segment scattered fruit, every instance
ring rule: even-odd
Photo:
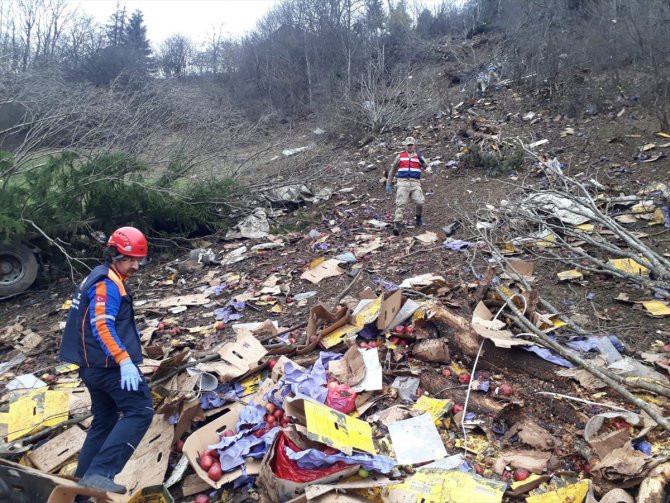
[[[478,464],[474,466],[476,474],[481,475],[484,473],[484,468],[482,465]]]
[[[509,397],[513,395],[513,389],[511,385],[506,383],[499,386],[499,393],[504,396]]]
[[[465,373],[461,373],[458,377],[460,383],[463,384],[468,384],[470,381],[471,377],[469,373],[467,372],[463,372]]]
[[[334,381],[329,382],[327,386],[329,390],[335,390],[338,388],[339,384],[336,380],[332,380]]]
[[[206,455],[202,455],[200,459],[199,463],[202,469],[208,471],[212,466],[214,462],[214,459],[210,456]]]
[[[364,349],[369,347],[369,343],[367,341],[363,341],[359,343],[359,347]]]
[[[410,325],[405,328],[405,333],[409,335],[413,334],[414,332],[414,327]]]
[[[224,431],[222,436],[225,437],[233,437],[235,434],[236,433],[232,430],[228,429]]]
[[[204,494],[198,494],[195,499],[195,503],[210,503],[210,497]]]
[[[269,415],[272,415],[277,408],[272,402],[268,402],[265,406],[265,408]]]
[[[391,344],[397,345],[400,339],[397,336],[393,336],[388,339],[388,342]]]
[[[530,476],[530,472],[527,469],[523,468],[518,468],[514,473],[513,477],[515,481],[521,481],[525,480]]]
[[[462,411],[464,408],[464,406],[459,404],[455,404],[452,408],[452,414],[455,415]]]
[[[326,447],[323,451],[324,454],[329,455],[334,455],[339,453],[340,451],[330,447]]]
[[[225,325],[226,326],[224,322],[218,322],[215,326],[215,330],[217,331],[221,331],[225,329]]]
[[[378,346],[377,342],[376,341],[372,341],[368,343],[368,347],[371,348],[377,348]]]
[[[442,375],[445,377],[451,377],[452,375],[452,371],[448,368],[444,368],[442,371]]]
[[[277,420],[273,415],[270,415],[266,416],[266,422],[269,426],[270,425],[274,426]]]
[[[314,343],[318,341],[318,336],[316,335],[312,335],[309,337],[309,341],[310,343]]]
[[[220,480],[222,477],[222,471],[221,467],[219,463],[214,463],[208,471],[208,477],[215,482]]]
[[[276,366],[277,362],[277,360],[275,359],[272,359],[268,360],[268,368],[271,370]]]
[[[183,440],[179,440],[175,442],[174,447],[174,452],[181,453],[183,452],[183,447],[185,443]]]
[[[363,468],[360,468],[358,472],[358,476],[362,478],[365,478],[369,477],[369,471]]]
[[[284,412],[282,409],[278,408],[273,412],[273,416],[278,420],[281,420],[284,416]]]
[[[399,325],[394,328],[395,333],[400,334],[400,335],[405,334],[405,326],[401,325]]]
[[[265,432],[263,429],[260,429],[253,432],[254,437],[259,438],[263,436]]]

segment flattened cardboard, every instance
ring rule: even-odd
[[[517,259],[508,259],[507,262],[508,264],[507,271],[509,275],[514,276],[517,274],[525,278],[532,278],[534,274],[535,263]]]
[[[346,326],[349,315],[349,308],[345,306],[340,306],[334,311],[329,311],[323,304],[319,304],[310,309],[308,317],[308,324],[306,330],[308,341],[315,335],[317,339],[298,349],[297,354],[302,355],[311,352],[315,347],[321,343],[322,339],[327,338],[331,334],[338,331]],[[325,322],[325,327],[319,331],[319,329]],[[338,341],[331,345],[337,345]]]
[[[234,428],[239,418],[239,414],[244,407],[242,403],[235,403],[226,406],[224,414],[191,434],[186,440],[183,448],[183,452],[187,457],[191,465],[198,476],[210,486],[217,489],[243,475],[242,470],[238,469],[224,473],[222,478],[217,482],[212,481],[204,470],[199,466],[198,459],[199,454],[207,450],[208,446],[218,443],[220,439],[218,432]],[[247,475],[257,475],[260,470],[260,462],[249,458],[246,463],[246,471]]]
[[[307,429],[309,439],[326,444],[347,454],[351,454],[354,448],[373,454],[377,454],[373,443],[371,425],[365,421],[349,416],[324,405],[309,401],[305,401],[304,406]]]
[[[57,435],[33,451],[29,453],[28,457],[35,467],[44,472],[53,472],[70,458],[79,452],[86,437],[86,433],[76,425]]]
[[[317,284],[325,278],[336,276],[344,274],[344,272],[339,266],[340,260],[330,259],[321,263],[312,269],[306,270],[300,277],[314,284]]]
[[[77,495],[95,497],[99,503],[119,503],[127,501],[127,496],[115,495],[79,486],[72,480],[42,472],[36,469],[28,467],[2,459],[0,459],[0,480],[4,481],[11,487],[17,499],[24,495],[27,501],[54,503],[72,503]]]
[[[210,294],[204,293],[200,293],[196,294],[193,294],[181,296],[170,297],[152,302],[150,301],[146,304],[139,307],[139,309],[146,308],[168,308],[178,306],[197,306],[204,305],[210,302],[208,298]]]
[[[267,354],[267,349],[248,331],[244,331],[238,335],[235,341],[224,345],[218,352],[221,357],[221,361],[197,365],[197,369],[203,371],[216,373],[222,382],[227,382],[243,375],[254,367],[258,365],[259,361]]]
[[[155,414],[149,428],[138,446],[120,474],[116,476],[115,481],[126,486],[129,495],[148,487],[162,484],[168,467],[168,463],[174,435],[174,427],[168,423],[167,418],[160,414]]]

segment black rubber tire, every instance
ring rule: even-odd
[[[25,246],[19,245],[0,244],[0,298],[18,294],[28,289],[35,281],[38,271],[38,262],[33,252]]]

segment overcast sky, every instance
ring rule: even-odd
[[[220,31],[225,35],[234,37],[240,36],[254,28],[258,20],[272,8],[280,0],[120,0],[121,6],[125,5],[129,14],[138,9],[142,11],[148,31],[148,37],[152,44],[157,45],[171,35],[177,33],[184,34],[197,43],[207,40],[212,33]],[[106,24],[116,8],[117,0],[69,0],[70,4],[91,15],[102,24]],[[434,9],[443,0],[419,0],[416,4]],[[455,4],[462,4],[465,0],[450,0]]]
[[[159,43],[174,33],[181,33],[188,36],[196,42],[201,42],[210,34],[221,27],[224,34],[235,36],[241,35],[254,28],[256,22],[279,0],[123,0],[120,5],[125,5],[129,14],[138,9],[142,11],[148,31],[148,37],[153,44]],[[71,0],[72,5],[91,15],[102,24],[106,23],[116,8],[117,0]]]

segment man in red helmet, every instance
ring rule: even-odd
[[[114,477],[120,473],[149,427],[154,414],[151,394],[147,383],[142,377],[137,366],[142,363],[140,336],[135,323],[131,294],[124,282],[137,272],[141,261],[147,256],[147,241],[142,232],[133,227],[122,227],[115,231],[108,240],[104,255],[104,264],[93,269],[76,291],[68,316],[59,355],[61,360],[79,365],[79,373],[91,396],[93,420],[79,456],[75,477],[80,477],[80,485],[111,492],[125,493],[125,487],[114,482]]]

